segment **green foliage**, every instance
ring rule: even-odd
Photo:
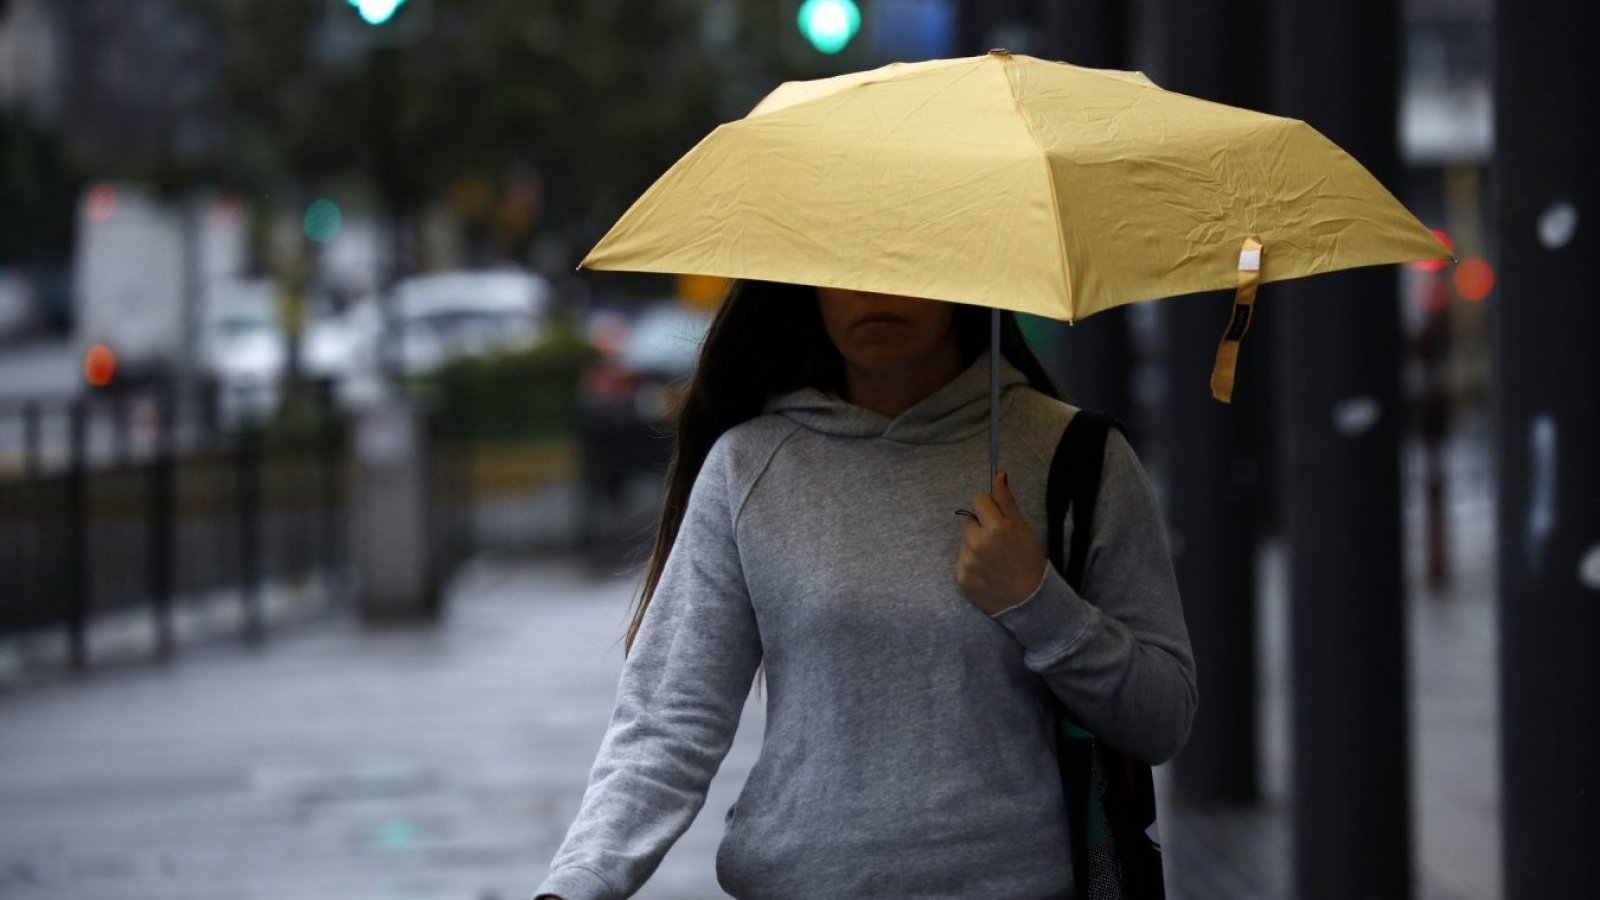
[[[391,52],[393,184],[415,203],[443,196],[463,178],[494,180],[513,170],[537,171],[545,188],[540,224],[544,229],[587,231],[610,221],[665,168],[714,125],[719,72],[697,38],[700,4],[686,0],[434,0],[423,35]],[[376,137],[381,132],[378,68],[359,45],[341,44],[340,15],[369,32],[346,3],[329,0],[180,0],[211,36],[219,69],[213,102],[226,133],[226,181],[263,191],[287,181],[314,182],[357,173],[377,174],[384,162]]]
[[[0,266],[20,264],[61,264],[70,256],[74,213],[83,178],[57,138],[36,127],[22,111],[0,110],[0,223]]]
[[[363,125],[368,115],[370,92],[360,69],[330,65],[316,53],[330,4],[327,0],[239,0],[223,4],[210,0],[177,0],[179,9],[204,29],[215,57],[217,76],[206,85],[210,95],[196,106],[215,111],[213,126],[222,131],[221,154],[197,175],[252,192],[266,192],[287,181],[331,178],[359,169],[366,161]]]
[[[425,177],[434,189],[471,175],[491,175],[529,161],[543,174],[549,210],[561,225],[592,218],[608,222],[713,124],[716,75],[695,40],[697,4],[671,0],[462,0],[435,6],[435,29],[401,60],[408,149],[434,167]]]
[[[575,429],[580,379],[583,368],[599,355],[585,339],[574,321],[558,319],[538,344],[526,350],[460,360],[446,366],[425,382],[449,419],[466,431],[458,437],[475,440],[500,440],[570,436]]]

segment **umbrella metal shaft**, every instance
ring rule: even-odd
[[[991,332],[990,411],[990,484],[992,485],[998,470],[999,439],[998,418],[999,414],[1000,348],[1000,309],[991,307]]]

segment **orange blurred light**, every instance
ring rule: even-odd
[[[1484,259],[1474,257],[1461,262],[1454,273],[1454,279],[1456,290],[1463,299],[1476,302],[1485,299],[1493,289],[1495,282],[1495,275],[1492,266]]]
[[[90,190],[85,203],[85,212],[90,221],[97,224],[106,222],[115,214],[117,203],[117,195],[115,187],[108,183],[100,183]]]
[[[676,286],[678,297],[691,306],[713,311],[720,305],[731,286],[731,279],[715,276],[681,274],[676,276]]]
[[[109,385],[115,373],[116,365],[115,353],[108,345],[98,344],[89,348],[84,357],[84,377],[91,387],[104,387]]]
[[[1425,260],[1408,264],[1414,269],[1422,271],[1438,271],[1448,264],[1448,260]],[[1434,236],[1453,254],[1455,250],[1453,242],[1447,233],[1441,229],[1431,229]]]

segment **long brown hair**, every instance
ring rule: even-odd
[[[625,639],[625,654],[630,651],[676,538],[694,482],[712,446],[726,430],[758,415],[769,397],[804,386],[844,393],[845,363],[824,328],[815,287],[782,283],[745,280],[735,281],[710,326],[677,417],[665,499],[643,583]],[[1032,388],[1057,399],[1061,396],[1041,363],[1034,355],[1010,310],[1001,314],[1001,354],[1025,375]],[[953,326],[957,334],[963,368],[971,365],[990,344],[990,309],[968,304],[956,304]]]

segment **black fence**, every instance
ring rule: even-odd
[[[334,575],[347,569],[347,429],[324,386],[314,385],[274,402],[271,418],[237,414],[251,407],[249,397],[224,407],[214,393],[184,393],[167,385],[101,396],[0,404],[0,638],[59,630],[65,633],[73,667],[89,663],[87,634],[91,620],[114,613],[149,611],[161,654],[173,649],[173,614],[185,604],[216,601],[220,592],[239,604],[244,637],[261,638],[264,624],[262,597],[265,586],[291,579]],[[231,422],[219,422],[217,409],[234,409]]]
[[[85,396],[0,401],[0,669],[7,649],[44,635],[59,656],[81,669],[97,654],[102,619],[147,624],[159,655],[171,652],[196,609],[229,611],[225,632],[263,638],[274,600],[288,592],[321,592],[330,604],[359,598],[360,580],[352,554],[353,502],[362,470],[360,431],[347,409],[361,406],[324,381],[293,390],[270,384],[253,393],[153,384]],[[475,553],[578,555],[596,572],[614,574],[638,566],[649,551],[671,442],[659,422],[635,412],[631,399],[606,405],[580,399],[581,360],[535,357],[458,365],[439,375],[395,385],[412,406],[425,411],[419,451],[425,456],[427,549],[435,581],[442,586],[458,563]]]

